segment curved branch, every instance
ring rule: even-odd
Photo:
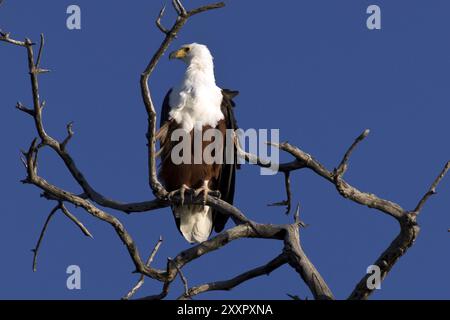
[[[142,286],[144,284],[145,278],[144,274],[141,274],[138,281],[135,285],[122,299],[125,300],[129,300]],[[146,263],[146,267],[150,267],[152,262],[153,262],[155,256],[161,246],[163,239],[161,235],[158,241],[152,251]]]
[[[347,167],[348,157],[355,147],[356,147],[357,143],[354,143],[347,153],[342,162],[343,166],[339,166],[341,169],[335,173],[328,170],[319,162],[307,153],[287,143],[283,143],[281,144],[273,144],[273,145],[295,157],[297,161],[303,163],[304,167],[312,170],[319,175],[335,185],[338,191],[343,197],[365,206],[379,210],[399,220],[403,214],[404,210],[401,206],[393,202],[379,198],[376,195],[360,191],[346,182],[342,177],[345,170],[342,170],[344,166]],[[363,139],[357,138],[358,142]]]
[[[400,233],[375,262],[374,264],[380,268],[381,274],[381,281],[385,278],[394,265],[406,252],[414,243],[420,231],[420,228],[417,223],[417,217],[430,195],[435,193],[439,182],[444,178],[450,167],[450,162],[447,162],[443,169],[431,185],[430,189],[423,197],[414,211],[404,213],[399,221],[400,227]],[[356,286],[355,288],[349,297],[349,299],[367,299],[373,291],[367,285],[367,281],[370,275],[365,275]]]
[[[58,155],[64,163],[71,174],[83,190],[85,197],[92,200],[101,206],[129,213],[134,212],[144,212],[166,207],[168,205],[160,200],[131,203],[123,203],[107,198],[95,190],[88,182],[83,174],[76,165],[74,160],[70,154],[66,150],[67,145],[73,136],[72,123],[67,124],[67,138],[60,143],[50,136],[45,130],[42,118],[42,109],[45,103],[40,101],[38,75],[40,74],[39,63],[42,55],[44,42],[44,35],[41,36],[41,44],[38,57],[38,62],[34,63],[34,58],[33,43],[28,39],[23,42],[18,41],[10,38],[9,34],[2,32],[0,34],[0,41],[2,41],[20,46],[25,47],[27,51],[28,63],[32,91],[33,103],[33,109],[28,109],[19,102],[17,103],[16,108],[32,116],[34,120],[35,126],[41,140],[41,144],[51,147]]]
[[[154,279],[161,281],[165,281],[165,271],[154,269],[146,266],[142,261],[137,248],[132,238],[118,219],[98,208],[88,201],[78,196],[49,183],[37,174],[37,169],[35,160],[38,151],[36,138],[32,143],[27,153],[27,157],[26,161],[27,165],[27,177],[24,182],[34,185],[61,201],[69,202],[78,207],[80,207],[93,216],[107,223],[113,227],[120,239],[126,247],[138,272],[140,272]]]
[[[140,82],[142,96],[148,117],[147,137],[149,156],[148,162],[150,186],[157,199],[150,201],[126,204],[108,199],[93,189],[76,165],[66,148],[74,134],[70,123],[67,127],[67,138],[60,142],[48,135],[42,121],[42,112],[45,102],[40,100],[38,76],[49,71],[40,67],[45,38],[42,34],[38,56],[35,63],[33,48],[34,44],[28,38],[24,42],[11,39],[8,33],[0,31],[0,41],[26,48],[33,100],[33,108],[29,109],[18,103],[17,108],[33,117],[40,141],[34,140],[25,156],[25,165],[28,177],[22,182],[33,184],[44,191],[44,196],[51,200],[56,200],[60,204],[49,214],[34,251],[33,265],[35,270],[37,253],[48,224],[55,212],[60,208],[86,235],[90,236],[89,231],[64,207],[64,202],[68,202],[83,209],[93,216],[111,225],[126,248],[138,272],[163,283],[162,293],[143,299],[161,299],[166,297],[172,282],[178,274],[187,288],[187,282],[182,273],[182,268],[190,262],[208,253],[212,252],[237,239],[244,238],[253,238],[283,240],[284,244],[283,253],[266,265],[249,271],[229,280],[200,286],[189,289],[183,296],[187,298],[202,292],[214,290],[225,290],[287,263],[296,270],[310,289],[316,299],[334,299],[333,295],[324,280],[304,252],[300,242],[299,226],[304,225],[299,219],[297,210],[294,223],[290,225],[259,224],[249,219],[237,208],[215,197],[209,197],[207,204],[222,213],[231,217],[237,225],[202,243],[181,252],[173,259],[168,260],[166,270],[153,269],[150,264],[159,247],[158,243],[146,264],[142,261],[135,243],[122,224],[118,219],[95,206],[89,200],[93,201],[99,205],[128,213],[148,211],[169,206],[182,200],[176,196],[168,199],[167,192],[158,180],[156,172],[156,113],[149,88],[148,81],[158,62],[180,30],[191,16],[207,11],[224,7],[223,3],[213,4],[187,11],[179,0],[172,0],[178,16],[170,31],[164,28],[161,22],[164,11],[163,7],[156,21],[157,26],[166,36],[141,75]],[[419,213],[427,201],[436,191],[437,186],[450,168],[450,161],[445,167],[419,202],[413,212],[406,211],[395,203],[358,190],[343,179],[352,153],[370,132],[366,129],[354,142],[347,151],[337,168],[332,172],[311,156],[298,148],[287,143],[271,144],[294,156],[295,160],[278,166],[279,170],[285,174],[288,210],[290,206],[290,171],[308,168],[334,185],[341,196],[363,205],[374,208],[391,216],[399,222],[401,230],[397,237],[374,263],[382,269],[382,280],[398,260],[414,242],[420,230],[416,220]],[[74,194],[51,184],[37,174],[37,158],[39,149],[47,145],[56,152],[63,161],[71,174],[84,191],[81,195]],[[366,299],[372,292],[367,285],[366,274],[349,297],[353,299]],[[252,158],[250,154],[241,151],[241,156],[260,166],[270,167],[270,162],[264,162],[257,158]],[[185,204],[202,204],[203,198],[190,195]],[[132,290],[131,295],[142,285],[143,276]]]
[[[450,168],[450,160],[444,167],[440,174],[437,177],[425,195],[421,199],[416,207],[413,212],[414,212],[417,216],[423,208],[425,204],[432,195],[436,194],[436,189],[440,182],[445,176],[449,170]]]
[[[89,231],[73,214],[69,211],[63,203],[59,203],[61,204],[59,206],[64,215],[69,218],[72,222],[74,222],[77,227],[81,230],[84,235],[88,237],[93,238],[92,234]]]
[[[288,143],[276,144],[270,144],[288,153],[295,157],[295,161],[290,163],[288,172],[300,169],[307,168],[313,171],[318,175],[335,185],[336,188],[340,195],[359,204],[376,209],[396,219],[400,226],[401,230],[399,234],[385,251],[381,255],[374,264],[381,268],[382,281],[395,264],[406,252],[413,244],[418,234],[420,229],[415,218],[431,195],[435,194],[437,185],[438,185],[450,168],[450,162],[447,163],[430,188],[420,201],[415,209],[411,212],[406,211],[399,205],[391,201],[380,198],[373,194],[362,192],[345,181],[343,176],[347,169],[349,160],[351,155],[356,148],[368,135],[370,131],[366,129],[361,135],[357,137],[344,156],[338,167],[332,172],[328,170],[319,162],[309,154],[294,146]],[[348,299],[367,299],[373,291],[369,289],[366,282],[369,275],[365,275],[360,281]],[[243,154],[246,160],[255,159],[250,156]],[[255,163],[266,168],[266,163],[261,164],[259,160]],[[283,167],[282,163],[279,167]],[[292,166],[293,163],[297,164]]]
[[[72,124],[67,125],[67,138],[60,143],[48,135],[44,128],[42,120],[42,110],[44,103],[40,101],[37,75],[43,72],[35,65],[31,40],[26,40],[24,45],[27,49],[33,96],[33,116],[41,142],[38,147],[35,139],[27,154],[26,164],[28,176],[25,182],[33,184],[42,189],[46,197],[63,202],[69,202],[84,209],[93,216],[111,225],[115,230],[121,240],[125,244],[138,272],[155,279],[164,282],[162,293],[151,298],[162,298],[167,295],[170,284],[184,265],[206,253],[216,250],[227,243],[240,237],[273,238],[283,239],[286,227],[281,226],[256,224],[247,218],[236,208],[219,199],[212,197],[208,198],[208,204],[223,213],[231,216],[239,226],[234,229],[229,230],[206,242],[192,249],[187,250],[178,255],[176,259],[168,261],[167,271],[153,269],[142,262],[137,249],[132,239],[119,220],[96,207],[87,200],[91,199],[101,205],[116,208],[126,212],[143,210],[166,206],[171,203],[164,199],[144,203],[134,204],[135,208],[125,208],[119,203],[106,199],[92,188],[76,166],[73,160],[66,150],[66,146],[73,136]],[[36,160],[39,148],[43,146],[49,146],[60,156],[73,176],[83,189],[84,193],[78,196],[53,185],[37,175],[37,164]],[[170,42],[184,23],[187,18],[195,14],[223,6],[221,5],[214,5],[200,8],[186,14],[179,18],[161,46],[160,50],[156,53],[142,77],[145,81],[143,91],[148,93],[144,97],[144,102],[150,101],[150,105],[146,102],[146,106],[150,111],[150,116],[155,116],[154,110],[148,90],[147,81],[158,60]],[[155,122],[153,118],[149,128],[149,137],[153,137],[154,131],[152,126]],[[192,203],[201,203],[201,197],[191,199]],[[86,234],[90,233],[78,223],[77,224]],[[67,210],[63,210],[67,216],[72,216]],[[42,55],[43,41],[40,50]]]
[[[37,259],[41,243],[47,229],[48,225],[56,212],[59,210],[60,206],[59,205],[55,207],[51,210],[51,211],[47,217],[42,229],[36,245],[34,249],[32,249],[33,255],[33,259],[32,268],[33,272],[37,272]]]
[[[170,30],[164,30],[165,37],[159,47],[153,55],[147,66],[141,75],[140,80],[141,93],[147,114],[148,118],[147,140],[148,152],[149,184],[155,196],[160,199],[164,198],[169,194],[162,185],[157,177],[156,162],[156,113],[150,90],[148,83],[149,79],[157,65],[160,59],[167,50],[172,41],[174,40],[178,33],[190,17],[196,14],[207,11],[224,7],[224,3],[220,3],[204,6],[187,12],[179,0],[174,0],[174,5],[178,13],[178,17]],[[161,11],[156,22],[159,26],[161,17],[164,12]]]
[[[268,275],[275,270],[287,263],[288,260],[286,254],[283,253],[278,256],[266,264],[262,266],[252,269],[237,276],[231,279],[223,281],[213,282],[197,286],[190,288],[182,295],[177,300],[182,300],[191,299],[192,297],[205,292],[212,291],[228,291],[243,283],[247,281],[263,275]]]
[[[337,169],[335,169],[334,175],[337,176],[343,176],[347,169],[349,160],[352,153],[358,145],[361,142],[369,135],[370,131],[369,129],[366,129],[361,135],[356,138],[354,142],[347,151]]]
[[[165,6],[163,6],[156,21],[156,25],[161,32],[167,35],[169,32],[162,24],[161,20],[165,12]]]

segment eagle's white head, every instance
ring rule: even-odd
[[[172,89],[169,99],[169,104],[171,108],[170,117],[188,131],[192,130],[194,126],[201,129],[205,125],[215,128],[220,120],[224,118],[221,107],[223,97],[221,89],[217,86],[215,80],[213,58],[208,48],[204,45],[194,43],[185,45],[170,54],[170,59],[179,59],[183,61],[187,64],[187,68],[183,78],[180,84]]]
[[[189,67],[194,65],[200,68],[213,68],[213,57],[210,51],[206,45],[195,43],[184,45],[181,48],[175,51],[170,54],[169,59],[179,59],[185,62]]]

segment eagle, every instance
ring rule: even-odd
[[[221,233],[229,217],[206,205],[207,197],[213,193],[232,205],[235,191],[235,179],[237,166],[235,146],[232,139],[227,139],[226,134],[237,129],[237,125],[233,110],[235,106],[233,99],[239,92],[220,88],[216,85],[213,58],[207,46],[195,42],[184,46],[170,54],[169,59],[178,59],[186,63],[187,68],[180,84],[170,89],[164,98],[161,114],[160,127],[156,137],[160,143],[160,149],[158,154],[161,158],[158,175],[162,183],[171,196],[179,192],[181,201],[171,207],[178,230],[189,243],[200,243],[206,241],[214,230]],[[173,149],[179,141],[173,141],[172,134],[178,130],[182,130],[191,138],[189,147],[190,159],[194,159],[194,132],[202,134],[211,129],[215,129],[222,137],[218,141],[202,139],[200,144],[202,152],[214,141],[218,147],[214,150],[222,161],[205,161],[203,155],[200,161],[194,161],[178,163],[171,158]],[[187,190],[193,191],[196,196],[203,195],[203,205],[184,205],[184,195]]]

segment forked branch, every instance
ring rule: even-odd
[[[49,70],[41,68],[45,39],[42,34],[37,58],[34,57],[34,43],[28,39],[21,41],[12,39],[9,33],[0,31],[0,41],[26,49],[33,102],[31,109],[18,102],[16,108],[33,118],[38,137],[31,144],[23,159],[27,174],[24,183],[33,185],[42,190],[45,198],[58,203],[47,217],[35,248],[33,259],[33,269],[36,270],[36,260],[41,243],[51,219],[59,210],[74,223],[86,236],[93,237],[88,230],[66,207],[66,203],[82,208],[89,214],[112,227],[120,240],[125,246],[140,278],[124,299],[130,299],[144,283],[144,277],[149,277],[162,283],[161,293],[143,299],[164,299],[168,294],[172,283],[178,275],[184,284],[184,292],[179,299],[189,299],[203,292],[218,290],[229,290],[246,281],[271,272],[286,264],[290,265],[299,275],[309,288],[316,299],[335,299],[332,292],[316,268],[306,255],[301,245],[299,228],[306,225],[299,219],[299,206],[294,216],[294,223],[285,225],[261,224],[250,219],[237,208],[216,197],[208,197],[207,205],[232,218],[236,225],[202,243],[189,248],[181,252],[173,259],[168,259],[166,268],[162,270],[153,268],[151,264],[163,240],[158,241],[146,262],[142,260],[135,242],[118,218],[101,209],[97,205],[127,213],[138,212],[147,212],[179,203],[181,199],[176,196],[169,199],[167,191],[158,180],[156,172],[156,112],[148,82],[159,61],[188,19],[194,15],[224,7],[222,2],[208,5],[188,11],[179,0],[173,0],[172,4],[178,16],[170,29],[164,27],[162,21],[165,11],[165,7],[160,11],[156,21],[156,26],[164,35],[163,41],[151,58],[140,79],[141,93],[148,119],[147,135],[149,184],[156,198],[150,201],[131,203],[124,203],[107,198],[94,189],[77,166],[66,148],[74,136],[73,123],[66,125],[67,137],[61,142],[51,136],[46,132],[42,118],[42,114],[45,102],[41,100],[39,93],[39,76]],[[334,185],[341,196],[359,204],[375,209],[396,219],[400,225],[400,233],[375,262],[380,268],[383,280],[397,261],[413,244],[419,232],[417,217],[427,201],[435,192],[438,185],[450,168],[448,163],[419,202],[414,210],[406,211],[396,203],[357,189],[344,180],[350,158],[357,147],[370,133],[366,129],[349,148],[336,169],[330,171],[310,155],[298,148],[287,143],[273,145],[279,149],[292,155],[295,160],[275,166],[284,174],[287,200],[277,204],[286,205],[288,213],[291,207],[292,195],[290,181],[292,171],[307,168]],[[182,270],[189,263],[223,247],[236,240],[244,238],[270,239],[283,242],[283,249],[279,255],[263,266],[250,270],[228,280],[209,283],[189,288],[187,280]],[[50,183],[38,174],[38,154],[42,147],[49,147],[57,154],[82,190],[81,194],[68,191]],[[367,275],[364,275],[350,295],[350,299],[367,299],[372,292],[367,285]],[[274,167],[268,162],[246,152],[236,143],[239,155],[246,160],[261,167]],[[186,200],[186,204],[202,204],[202,197],[191,195]]]

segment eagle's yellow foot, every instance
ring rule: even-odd
[[[174,199],[172,198],[178,194],[179,194],[181,203],[181,205],[184,205],[185,198],[185,194],[187,190],[191,190],[187,185],[183,184],[180,188],[180,189],[172,191],[168,194],[168,199],[170,200]]]
[[[219,191],[210,189],[208,185],[209,184],[209,180],[205,180],[202,187],[199,188],[195,190],[194,194],[196,197],[201,194],[203,194],[203,206],[205,206],[208,198],[208,195],[217,196],[215,197],[220,197],[220,193]]]

